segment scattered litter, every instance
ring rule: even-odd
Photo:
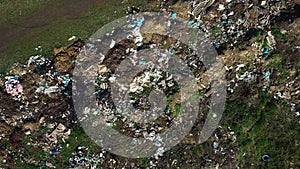
[[[142,25],[145,19],[143,18],[145,17],[143,17],[133,22],[139,26],[143,26]]]
[[[51,154],[52,156],[57,155],[60,153],[60,147],[58,146],[54,148],[51,152]]]
[[[112,39],[110,46],[110,48],[113,48],[116,42]]]
[[[263,51],[264,55],[268,55],[269,54],[269,50],[265,48]]]
[[[18,96],[22,95],[23,91],[23,88],[21,84],[20,85],[19,77],[17,76],[7,76],[5,77],[6,81],[5,84],[6,92],[11,95],[14,96]]]
[[[189,21],[190,26],[191,24],[192,26],[195,22],[195,20],[191,19]]]
[[[45,88],[45,89],[44,93],[48,95],[50,95],[54,93],[58,93],[60,91],[58,86],[52,86]]]
[[[264,74],[264,78],[268,81],[270,80],[270,76],[271,74],[269,70],[267,70],[267,71],[262,74]]]
[[[221,11],[225,10],[225,6],[223,4],[219,4],[218,10]]]
[[[76,39],[76,36],[73,36],[69,38],[68,41],[72,41]]]
[[[213,147],[214,149],[218,149],[219,145],[219,143],[217,142],[213,142]]]
[[[263,155],[262,158],[264,162],[269,162],[271,159],[269,155]]]
[[[174,21],[175,17],[176,19],[177,13],[172,13],[171,17]]]
[[[261,4],[261,6],[265,6],[267,2],[268,1],[262,1]]]
[[[98,65],[98,72],[99,74],[103,73],[107,73],[108,71],[107,67],[104,65]]]
[[[51,142],[56,143],[58,142],[58,138],[60,137],[64,138],[68,138],[71,132],[71,130],[66,128],[64,125],[60,123],[53,132],[49,135],[47,135],[47,137]]]

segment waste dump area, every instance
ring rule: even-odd
[[[242,0],[164,1],[148,1],[167,13],[172,20],[178,17],[188,20],[191,27],[202,30],[212,43],[223,63],[226,74],[227,101],[224,116],[214,134],[204,144],[198,145],[198,137],[208,112],[208,103],[212,94],[209,77],[201,76],[205,71],[205,67],[193,52],[175,39],[157,34],[142,34],[139,29],[133,31],[134,36],[121,42],[109,41],[110,51],[99,64],[95,77],[95,94],[106,123],[125,135],[138,138],[143,137],[150,139],[156,134],[165,130],[172,125],[173,118],[177,117],[180,109],[180,94],[177,83],[171,75],[161,70],[149,68],[136,76],[130,86],[132,104],[140,109],[149,107],[147,98],[151,90],[160,88],[169,96],[164,114],[151,125],[141,125],[128,121],[122,114],[115,111],[111,96],[111,83],[115,81],[113,74],[124,57],[146,48],[159,48],[186,61],[198,81],[198,92],[195,97],[201,106],[194,127],[181,143],[164,153],[158,152],[153,158],[131,159],[115,155],[98,146],[85,134],[75,113],[72,98],[72,83],[75,64],[86,41],[70,37],[70,45],[54,49],[50,56],[39,55],[32,56],[25,64],[16,63],[7,73],[0,76],[0,149],[0,167],[9,168],[19,168],[23,166],[37,168],[191,168],[246,168],[252,165],[257,168],[267,165],[286,168],[299,168],[299,142],[300,104],[300,13],[300,3],[296,1],[275,1],[271,0],[259,1]],[[148,9],[129,7],[127,13],[134,13]],[[144,19],[137,19],[133,24],[143,26]],[[291,153],[292,159],[275,153]],[[142,61],[136,65],[147,66],[147,61]],[[287,143],[290,148],[279,148]]]

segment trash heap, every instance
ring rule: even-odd
[[[3,129],[0,141],[3,143],[3,141],[16,142],[21,145],[22,139],[27,138],[27,146],[38,147],[47,154],[52,155],[57,155],[61,151],[60,146],[70,135],[72,126],[76,126],[77,120],[76,116],[73,112],[71,105],[71,83],[72,77],[70,73],[74,66],[74,60],[83,44],[82,40],[78,40],[69,46],[64,48],[54,50],[55,55],[54,58],[49,58],[42,55],[31,56],[26,65],[15,64],[9,71],[7,75],[1,76],[1,91],[0,95],[2,100],[0,115],[1,119],[0,123]],[[20,153],[16,154],[18,147],[8,147],[4,150],[9,152],[6,155],[5,164],[10,165],[9,163],[14,161],[13,158],[17,158],[24,162],[31,164],[39,165],[37,161],[33,161],[29,158],[22,156],[25,147],[19,148]],[[38,131],[45,131],[37,138],[32,138]],[[14,128],[19,129],[14,132]]]
[[[191,23],[198,26],[214,43],[215,47],[218,48],[222,46],[222,45],[235,46],[239,44],[238,40],[250,31],[252,31],[255,29],[264,31],[269,32],[273,25],[271,25],[271,21],[278,17],[281,10],[291,7],[295,3],[292,1],[260,1],[254,2],[246,0],[244,1],[240,1],[226,0],[219,2],[214,1],[216,0],[196,1],[198,0],[189,2],[191,10],[188,13],[190,16]],[[206,9],[211,8],[208,10]]]
[[[165,130],[172,125],[172,119],[178,115],[176,111],[180,102],[180,97],[178,85],[171,75],[163,71],[153,67],[145,61],[137,62],[132,63],[136,66],[141,66],[147,69],[145,69],[132,79],[132,82],[129,86],[128,90],[131,94],[131,98],[130,102],[138,109],[147,109],[148,105],[148,92],[154,89],[160,89],[164,91],[169,99],[169,103],[163,115],[158,119],[153,122],[146,124],[141,124],[131,121],[124,116],[123,112],[118,112],[115,107],[110,97],[111,87],[111,83],[114,83],[116,78],[114,74],[120,62],[130,55],[136,58],[138,50],[143,49],[159,48],[163,51],[171,55],[177,54],[180,59],[184,60],[196,77],[202,81],[199,85],[199,90],[206,94],[204,98],[209,98],[211,93],[210,88],[210,84],[200,78],[204,71],[203,64],[196,55],[194,51],[190,49],[185,45],[172,38],[166,36],[155,34],[142,34],[140,29],[148,29],[142,26],[144,18],[137,18],[133,22],[128,24],[134,25],[132,31],[129,31],[128,39],[117,42],[113,40],[107,43],[110,49],[107,55],[100,59],[102,61],[97,68],[97,72],[95,72],[96,96],[98,100],[98,108],[101,110],[92,114],[97,115],[105,119],[107,126],[113,127],[121,133],[125,135],[137,138],[142,137],[151,140],[157,140],[157,146],[161,146],[159,139],[155,135]],[[199,127],[196,126],[194,132],[189,135],[183,142],[187,144],[196,144],[198,141]],[[163,158],[163,151],[159,148],[151,162],[151,167],[157,166],[156,162]],[[220,154],[225,156],[225,152],[230,151],[231,156],[235,156],[235,150],[226,146],[220,147]],[[91,51],[96,50],[102,40],[101,39],[86,44]],[[83,117],[78,121],[85,121],[88,115],[91,110],[87,107],[84,108]],[[234,133],[223,136],[223,140],[234,140]],[[79,59],[83,62],[90,59],[89,54],[85,57]],[[160,63],[165,63],[163,56],[157,61]],[[175,13],[170,13],[170,19],[176,17]],[[201,104],[206,104],[204,100]],[[93,123],[93,127],[98,125]],[[101,114],[95,114],[99,112]]]
[[[103,151],[98,154],[89,154],[89,150],[87,147],[83,146],[78,146],[73,154],[73,156],[69,158],[69,168],[74,168],[80,166],[88,166],[91,168],[96,168],[102,164],[105,158],[104,153],[106,152],[104,151]]]
[[[76,139],[72,134],[78,125],[78,120],[73,110],[71,94],[72,90],[72,73],[75,62],[81,49],[84,45],[84,41],[78,40],[66,47],[55,49],[53,59],[42,55],[31,56],[26,65],[16,64],[7,74],[0,77],[0,97],[2,101],[0,105],[0,123],[1,131],[0,140],[1,146],[0,163],[6,166],[15,166],[18,161],[39,167],[56,168],[54,159],[62,154]],[[190,11],[184,11],[188,16],[190,25],[203,31],[213,42],[225,64],[228,96],[228,100],[241,99],[250,95],[255,96],[260,88],[270,93],[274,98],[283,100],[290,104],[293,112],[299,117],[299,98],[300,94],[299,83],[299,71],[285,73],[282,67],[273,68],[266,66],[271,64],[267,58],[276,51],[280,43],[274,31],[274,20],[283,9],[288,9],[294,5],[293,1],[244,1],[223,0],[219,2],[212,0],[204,1],[188,1],[183,4],[190,6]],[[167,54],[177,55],[186,62],[199,82],[199,98],[201,106],[206,104],[212,92],[206,78],[199,76],[204,72],[203,65],[193,52],[175,40],[171,38],[154,34],[141,34],[141,28],[145,19],[139,17],[131,24],[135,26],[128,40],[120,42],[108,41],[111,50],[108,56],[103,57],[103,63],[98,65],[98,71],[95,75],[95,93],[102,115],[108,126],[112,126],[121,133],[134,137],[144,137],[151,140],[155,134],[161,132],[172,124],[172,119],[177,116],[176,111],[179,101],[178,86],[172,76],[160,70],[150,68],[135,77],[130,87],[132,103],[137,107],[147,108],[148,102],[145,96],[150,89],[163,89],[169,96],[168,104],[162,116],[152,124],[143,126],[127,120],[121,112],[117,112],[110,98],[111,91],[110,86],[116,79],[113,73],[123,56],[134,55],[141,48],[162,48]],[[179,145],[164,153],[158,151],[155,157],[148,159],[146,164],[137,160],[132,161],[120,158],[102,150],[94,154],[86,145],[78,144],[66,163],[70,168],[83,167],[95,168],[102,166],[109,168],[141,168],[145,165],[149,168],[179,168],[185,163],[210,167],[231,167],[236,164],[238,146],[236,142],[236,133],[228,127],[219,126],[215,133],[208,141],[209,152],[198,158],[194,158],[194,150],[187,147],[196,144],[203,120],[207,106],[203,106],[204,111],[199,113],[200,117],[190,133]],[[162,1],[161,5],[170,15],[173,20],[183,12],[172,10],[174,6],[166,7],[168,1]],[[45,160],[38,161],[28,155],[30,150],[40,150],[46,155]],[[128,13],[136,13],[141,9],[130,7]],[[280,30],[281,37],[289,36],[288,32]],[[147,61],[135,63],[140,66],[147,66]],[[252,31],[260,36],[253,37]],[[36,49],[41,51],[41,46]],[[90,112],[86,107],[85,112]],[[5,145],[11,143],[10,147]],[[238,49],[241,45],[243,49]],[[70,40],[74,40],[73,36]],[[245,92],[249,87],[249,91]]]
[[[258,87],[261,87],[274,96],[274,98],[288,101],[293,112],[299,116],[299,98],[299,89],[295,86],[299,84],[299,77],[295,77],[297,71],[291,71],[285,81],[284,79],[285,87],[278,85],[275,78],[280,71],[283,72],[282,68],[275,68],[268,65],[270,57],[277,53],[281,52],[278,46],[285,42],[289,41],[287,37],[297,37],[297,35],[290,35],[286,29],[279,29],[275,22],[285,22],[292,23],[297,16],[286,16],[282,11],[289,9],[299,10],[299,2],[291,1],[274,1],[270,0],[260,1],[251,1],[245,0],[241,1],[225,0],[221,1],[209,0],[201,1],[195,0],[181,3],[182,8],[188,6],[190,10],[184,13],[175,7],[165,6],[166,10],[171,12],[174,17],[179,13],[184,16],[188,16],[190,23],[193,27],[198,28],[204,32],[206,36],[212,41],[216,49],[224,61],[226,70],[229,75],[227,77],[229,94],[234,94],[239,87],[245,83],[252,85],[259,83]],[[290,42],[299,41],[299,37],[295,39],[291,38]],[[294,48],[292,45],[285,48]],[[298,15],[297,12],[293,15]],[[292,25],[298,25],[296,23]]]

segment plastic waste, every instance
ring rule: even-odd
[[[174,21],[175,17],[176,19],[177,13],[172,13],[171,17]]]
[[[263,52],[265,54],[263,55],[268,55],[269,54],[269,50],[265,48]]]
[[[190,19],[189,22],[190,25],[192,25],[196,22],[192,19]]]
[[[51,155],[55,155],[59,154],[60,148],[59,147],[55,147],[51,152]]]
[[[263,155],[262,157],[263,161],[268,162],[269,162],[271,158],[270,157],[269,155]]]

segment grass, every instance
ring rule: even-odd
[[[26,158],[35,160],[38,165],[43,165],[49,156],[49,153],[45,152],[38,147],[37,146],[29,145],[27,144],[30,142],[35,142],[32,140],[34,140],[43,136],[47,130],[47,128],[42,128],[37,132],[31,135],[26,136],[22,141],[21,143],[24,148],[25,152],[25,156]],[[38,167],[33,164],[31,164],[24,162],[22,162],[21,159],[24,160],[24,156],[22,155],[17,154],[17,160],[16,166],[19,168],[34,168]]]
[[[145,159],[141,159],[141,162],[140,167],[145,168],[152,166],[150,164],[150,160],[147,158],[143,158]]]
[[[180,115],[181,113],[181,104],[176,104],[174,107],[173,115],[176,116]]]
[[[273,68],[277,69],[281,76],[285,78],[289,76],[289,73],[284,70],[283,67],[282,62],[279,60],[275,60],[277,61],[274,61],[268,64],[267,67],[269,68]]]
[[[101,151],[101,147],[100,147],[93,141],[89,138],[81,127],[77,127],[79,128],[76,128],[72,131],[70,136],[62,146],[62,149],[60,154],[58,154],[57,158],[53,159],[53,164],[60,165],[56,167],[62,166],[60,167],[67,166],[68,166],[69,162],[69,158],[73,155],[72,154],[78,146],[84,146],[88,148],[89,150],[89,154],[98,153]]]
[[[292,168],[299,164],[300,158],[299,145],[297,145],[300,128],[297,121],[292,115],[288,106],[281,102],[275,100],[265,92],[261,91],[256,102],[251,105],[249,105],[247,101],[236,101],[228,102],[222,121],[222,125],[231,127],[237,134],[237,141],[239,148],[238,157],[238,161],[240,168],[247,168],[251,165],[251,168]],[[42,160],[46,159],[53,164],[60,168],[64,167],[68,165],[68,159],[72,154],[78,145],[89,147],[90,153],[99,152],[101,149],[90,140],[84,132],[82,128],[75,128],[71,133],[70,138],[66,140],[66,143],[62,144],[62,149],[59,155],[51,158],[45,157],[45,153],[30,146],[25,148],[29,154],[34,154],[34,158]],[[191,150],[182,146],[177,146],[172,149],[179,153],[187,152],[196,157],[203,157],[206,152],[210,151],[210,146],[206,144],[201,145],[191,146]],[[149,159],[140,159],[139,163],[142,168],[145,168],[149,166]],[[270,155],[271,159],[270,163],[266,163],[261,160],[261,156],[265,154]],[[189,160],[186,155],[183,159],[179,158],[178,163],[185,165],[184,163]],[[19,164],[24,168],[35,168],[34,166]],[[291,166],[293,162],[295,166]],[[179,157],[173,157],[177,159]]]
[[[45,168],[46,162],[50,162],[58,168],[65,168],[69,163],[69,159],[72,155],[72,154],[78,146],[84,146],[88,148],[90,154],[96,153],[100,153],[101,148],[97,145],[89,138],[81,127],[76,127],[71,133],[71,134],[68,139],[65,139],[65,144],[61,141],[59,141],[62,147],[59,154],[55,156],[50,156],[50,153],[45,152],[42,150],[38,148],[31,145],[27,145],[27,141],[28,142],[33,139],[42,135],[43,135],[44,131],[45,130],[41,130],[38,134],[26,136],[22,143],[26,153],[25,157],[32,159],[33,159],[37,162],[40,167]],[[33,164],[23,163],[19,158],[17,161],[17,167],[20,168],[35,168],[39,167]]]
[[[280,28],[273,28],[272,31],[271,30],[273,36],[278,40],[280,40],[286,42],[288,39],[288,35],[286,34],[282,34]]]
[[[299,73],[300,71],[300,61],[299,61],[296,66],[296,69]]]
[[[3,24],[9,21],[12,21],[20,18],[38,10],[42,8],[50,0],[13,0],[15,1],[7,0],[1,0],[0,5],[0,24]]]
[[[256,32],[256,37],[259,38],[262,36],[265,36],[267,33],[264,31],[260,29]]]
[[[239,146],[238,161],[238,165],[242,168],[246,168],[250,166],[253,168],[293,168],[292,162],[296,166],[300,164],[300,160],[299,145],[295,144],[299,141],[298,134],[299,136],[300,127],[296,119],[292,116],[288,106],[284,103],[276,101],[266,93],[261,91],[255,105],[249,106],[247,102],[240,101],[236,101],[228,103],[222,121],[223,124],[231,127],[237,134],[237,141]],[[267,163],[263,162],[261,158],[264,154],[270,155],[271,161]]]
[[[240,69],[240,74],[242,75],[243,74],[250,69],[251,66],[250,63],[247,63],[245,66]]]
[[[69,19],[61,17],[45,26],[38,29],[33,29],[27,34],[23,36],[21,41],[14,41],[8,44],[7,48],[2,52],[0,53],[0,57],[2,61],[0,64],[0,72],[4,72],[15,62],[19,62],[24,63],[30,56],[39,54],[33,49],[39,45],[43,47],[42,55],[51,56],[54,48],[68,45],[69,43],[67,40],[69,37],[74,35],[84,40],[89,38],[90,36],[104,25],[115,19],[119,18],[126,15],[127,6],[134,5],[138,7],[142,6],[146,2],[144,1],[132,0],[119,6],[119,0],[112,0],[105,3],[100,6],[95,6],[89,9],[84,13],[81,14],[78,18],[74,19]],[[26,4],[28,3],[20,3],[20,9],[26,9],[28,15],[41,7],[44,4],[37,4],[30,12]],[[9,6],[9,1],[5,2],[5,6]],[[10,18],[17,19],[17,16]],[[4,9],[4,4],[1,3],[3,7]],[[117,11],[116,13],[113,11]]]

